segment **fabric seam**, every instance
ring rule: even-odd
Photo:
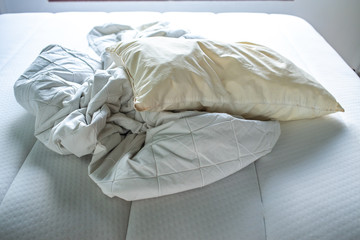
[[[266,223],[264,207],[262,191],[260,183],[259,178],[257,167],[257,161],[255,161],[254,164],[255,171],[256,177],[257,182],[259,191],[261,206],[262,215],[263,219],[264,232],[265,240],[267,240],[267,232]]]
[[[237,146],[237,150],[239,162],[239,169],[242,169],[243,167],[243,161],[241,159],[241,152],[239,146],[239,142],[235,132],[235,128],[233,124],[233,120],[230,121],[230,122],[234,136],[236,140]]]
[[[159,197],[161,193],[160,184],[158,170],[158,166],[154,151],[153,146],[153,144],[149,145],[151,146],[152,158],[153,156],[155,167],[156,172],[156,176],[155,176],[157,181],[158,189],[158,195]],[[151,139],[152,143],[154,141],[153,137],[152,135]],[[114,180],[116,181],[119,179]]]
[[[179,173],[183,173],[185,172],[199,170],[203,168],[212,167],[217,165],[214,164],[209,164],[211,165],[202,166],[197,168],[180,171],[173,173],[168,173],[160,175],[157,175],[149,177],[133,177],[117,179],[112,180],[98,181],[98,183],[101,183],[116,182],[124,180],[137,179],[148,179],[161,177]],[[239,161],[239,159],[237,158],[235,159],[234,159],[222,162],[222,163],[226,163],[230,162]],[[268,149],[255,153],[262,153],[267,152],[270,150]],[[261,158],[257,158],[254,162],[260,159]],[[249,156],[252,154],[249,154],[245,156]],[[244,166],[243,164],[243,167],[245,167],[248,165]],[[247,164],[250,165],[251,163]],[[111,160],[115,161],[112,159],[111,159]]]
[[[193,132],[191,128],[187,119],[188,118],[184,118],[185,121],[190,131],[191,136],[194,147],[199,165],[199,169],[202,181],[202,186],[206,185],[204,183],[204,181],[205,183],[204,178],[202,170],[203,167],[201,165],[199,153],[197,149],[196,142],[194,138]]]
[[[128,219],[127,223],[126,230],[124,238],[124,240],[128,239],[127,238],[127,236],[129,229],[131,214],[133,201],[131,201],[130,204],[128,215]]]
[[[17,172],[11,182],[7,189],[5,194],[3,198],[1,199],[0,204],[0,208],[1,208],[3,201],[6,197],[7,193],[8,195],[9,190],[13,184],[13,183],[17,177],[24,164],[32,151],[33,151],[35,145],[39,140],[36,139],[34,143],[24,159],[21,165],[18,169]]]

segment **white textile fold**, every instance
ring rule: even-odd
[[[196,36],[182,29],[174,29],[163,23],[156,24],[152,23],[135,29],[129,26],[110,24],[94,28],[89,35],[89,43],[103,59],[102,64],[82,53],[55,45],[49,46],[42,51],[39,56],[16,82],[14,88],[16,99],[23,107],[36,116],[35,136],[50,149],[60,154],[73,154],[79,157],[90,154],[92,158],[89,167],[89,174],[107,196],[115,196],[128,200],[132,200],[156,197],[205,186],[223,178],[241,169],[272,150],[280,134],[279,122],[271,121],[267,122],[248,120],[222,113],[211,113],[191,111],[179,112],[138,112],[134,110],[132,89],[127,75],[123,68],[103,68],[111,65],[111,60],[103,54],[105,47],[124,38],[160,36],[192,38]]]

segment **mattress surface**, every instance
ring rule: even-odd
[[[265,239],[265,230],[261,200],[255,166],[256,165],[252,164],[242,170],[230,176],[213,184],[197,190],[193,190],[160,198],[137,201],[133,201],[129,221],[129,225],[127,235],[127,239],[135,240],[150,239],[199,239],[240,239]]]
[[[174,13],[132,12],[128,13],[68,13],[10,14],[0,15],[0,32],[2,36],[0,47],[0,70],[2,85],[0,97],[1,116],[0,147],[2,168],[0,168],[0,239],[204,239],[335,239],[360,239],[360,148],[360,100],[358,96],[360,89],[360,81],[356,75],[316,31],[304,20],[292,16],[243,13]],[[61,156],[48,150],[33,137],[34,118],[28,114],[16,103],[12,90],[14,82],[36,57],[43,48],[50,44],[57,44],[96,56],[88,47],[86,35],[95,26],[110,22],[137,25],[160,20],[169,21],[198,35],[216,40],[231,41],[248,41],[264,45],[274,49],[314,76],[325,88],[331,92],[345,109],[345,113],[338,113],[317,119],[281,123],[282,135],[272,152],[234,175],[204,188],[164,197],[132,202],[127,202],[117,198],[111,199],[102,194],[100,190],[87,176],[88,159],[71,156]]]
[[[1,222],[0,233],[1,239],[121,239],[125,238],[131,202],[107,197],[98,190],[88,178],[87,172],[88,158],[78,158],[74,156],[62,156],[47,149],[41,143],[37,142],[26,159],[23,165],[5,197],[0,209]]]

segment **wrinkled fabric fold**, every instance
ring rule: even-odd
[[[95,60],[83,53],[56,45],[52,45],[45,48],[38,57],[17,81],[13,87],[17,101],[26,109],[36,117],[35,136],[48,148],[60,154],[73,154],[79,157],[91,154],[91,161],[88,168],[90,178],[110,197],[116,196],[128,200],[135,200],[162,196],[205,186],[221,179],[243,168],[272,150],[280,134],[280,124],[275,121],[261,121],[245,120],[241,117],[220,113],[210,113],[194,111],[176,112],[139,112],[134,109],[132,88],[126,71],[121,67],[104,67],[112,64]],[[148,37],[157,35],[177,37],[192,36],[183,29],[174,29],[163,23],[152,23],[135,29],[129,26],[110,24],[94,28],[89,35],[89,43],[100,56],[103,52],[104,46],[113,41],[119,41],[123,37]]]

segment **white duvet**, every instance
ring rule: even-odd
[[[243,168],[272,150],[280,134],[279,122],[273,121],[265,121],[245,120],[239,116],[233,116],[222,113],[210,113],[193,111],[179,112],[137,112],[133,106],[133,93],[127,74],[122,67],[113,67],[111,58],[105,53],[105,48],[118,41],[135,38],[156,36],[194,38],[198,37],[184,30],[172,27],[168,24],[161,23],[157,24],[147,24],[135,29],[129,26],[110,24],[94,28],[88,35],[89,44],[101,58],[101,62],[93,59],[85,54],[56,45],[47,46],[14,85],[16,99],[23,107],[36,116],[35,136],[50,149],[60,154],[73,154],[79,157],[90,154],[89,175],[105,194],[111,197],[115,196],[128,200],[132,200],[156,197],[201,187],[221,179]]]

